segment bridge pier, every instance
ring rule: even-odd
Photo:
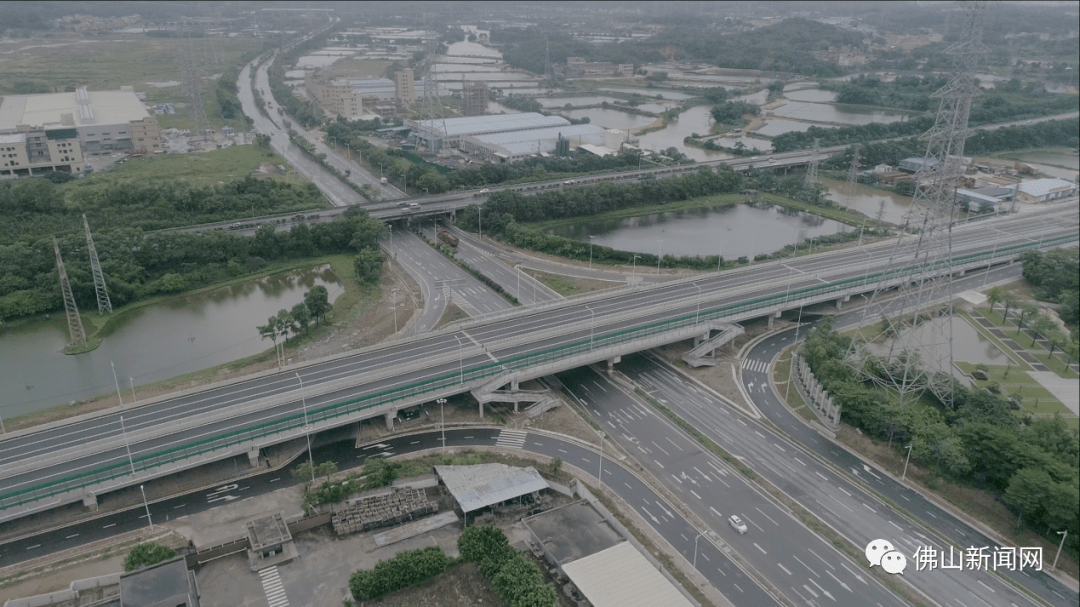
[[[385,414],[386,427],[388,431],[394,431],[394,420],[396,416],[396,411],[392,411],[394,412],[389,412]]]
[[[837,299],[835,304],[837,309],[841,309],[843,303],[849,301],[850,299],[850,295],[847,295],[842,298]]]
[[[91,511],[98,511],[98,504],[96,496],[94,493],[86,493],[83,497],[82,502],[84,506]]]
[[[768,316],[767,327],[768,329],[772,329],[774,325],[774,319],[780,318],[782,314],[782,310],[777,310],[776,314]]]
[[[607,371],[609,374],[613,373],[613,368],[615,364],[621,362],[621,355],[617,355],[607,360]]]
[[[483,401],[479,401],[479,415],[480,419],[484,419],[484,405]]]
[[[259,455],[260,451],[258,447],[254,447],[247,452],[249,463],[252,468],[258,468],[259,464]]]

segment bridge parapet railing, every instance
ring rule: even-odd
[[[766,295],[749,300],[685,313],[675,318],[659,320],[635,327],[595,335],[533,353],[528,353],[443,374],[438,377],[309,409],[307,415],[308,423],[333,420],[346,416],[355,416],[371,409],[398,401],[458,387],[464,388],[505,372],[537,366],[541,367],[578,355],[688,327],[695,327],[703,321],[720,321],[733,319],[742,314],[754,314],[792,304],[822,301],[873,284],[892,282],[898,283],[911,278],[917,269],[909,267],[795,289],[782,294]],[[144,471],[244,444],[256,443],[261,439],[301,430],[305,427],[305,414],[297,413],[286,417],[190,442],[133,458],[134,469]],[[129,462],[119,462],[0,495],[0,509],[10,508],[118,478],[132,472]],[[989,252],[971,253],[943,263],[941,269],[950,269],[1014,257],[1022,251],[1057,246],[1077,241],[1078,234],[1069,234],[1036,242],[1019,244]]]

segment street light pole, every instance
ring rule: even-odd
[[[598,477],[601,489],[603,489],[602,468],[603,458],[604,442],[605,434],[603,431],[599,431],[601,442],[599,469]]]
[[[521,298],[521,292],[520,287],[521,275],[520,264],[516,264],[515,269],[517,272],[517,285],[516,289],[515,296],[520,302]]]
[[[455,334],[454,336],[459,346],[459,383],[463,384],[463,345],[459,337]]]
[[[133,477],[134,477],[136,473],[131,452],[129,443],[126,434],[126,429],[122,415],[119,416],[122,432],[123,438],[127,455],[129,460],[129,464],[131,468]]]
[[[658,239],[658,256],[657,271],[657,275],[661,274],[660,273],[660,268],[662,256],[662,239]]]
[[[595,315],[593,311],[589,305],[584,306],[590,313],[590,352],[593,348],[594,326],[594,321]]]
[[[442,435],[441,441],[444,452],[446,451],[445,430],[445,426],[444,407],[447,401],[446,397],[437,399],[437,403],[440,404],[440,416],[441,418],[440,423],[441,427]]]
[[[700,286],[696,282],[691,284],[697,289],[698,299],[697,304],[697,308],[695,320],[695,324],[698,324],[700,320],[700,312],[702,291]]]
[[[314,490],[315,482],[315,468],[312,454],[310,436],[310,428],[308,420],[306,405],[306,399],[304,393],[303,383],[300,375],[297,371],[295,374],[300,384],[304,417],[304,428],[307,441],[307,448],[309,456],[309,462],[311,470],[312,480],[312,487]]]
[[[718,255],[718,270],[717,268],[718,274],[721,270],[721,268],[723,261],[722,251],[723,245],[723,241],[721,238],[720,245]]]
[[[129,376],[129,384],[131,388],[132,394],[132,403],[134,404],[136,401],[135,391],[133,385],[133,378]]]
[[[392,308],[394,315],[395,331],[395,335],[398,331],[397,310],[396,294],[400,289],[392,289]]]
[[[155,530],[153,525],[151,515],[145,493],[144,486],[140,483],[140,489],[144,503],[144,506],[146,510],[147,516],[151,531]]]
[[[112,369],[112,372],[114,376],[114,382],[120,403],[120,407],[123,407],[121,392],[119,387],[116,373],[115,368],[113,361],[110,361],[110,365]]]
[[[1065,540],[1067,537],[1068,531],[1067,530],[1063,531],[1058,531],[1057,534],[1062,535],[1062,539],[1059,544],[1059,548],[1057,552],[1051,569],[1056,569],[1056,565]]]
[[[694,546],[694,552],[693,567],[696,571],[697,568],[696,566],[696,562],[698,551],[698,541],[700,538],[707,531],[702,531],[695,537]]]
[[[912,448],[912,444],[905,447],[907,450],[907,454],[904,467],[901,481],[904,482],[906,479],[906,472],[910,459]]]
[[[480,206],[477,207],[478,215],[478,225],[479,239],[482,243],[482,223],[481,210]]]
[[[592,262],[593,244],[593,240],[595,237],[595,235],[588,235],[590,245],[589,252],[589,268],[592,269]]]

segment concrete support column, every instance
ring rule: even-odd
[[[479,402],[479,415],[480,419],[484,419],[484,404],[483,402]]]
[[[385,414],[386,427],[388,431],[394,431],[394,420],[396,416],[396,411],[392,412],[389,412]]]
[[[256,469],[259,465],[259,456],[260,450],[256,447],[251,449],[247,453],[248,457],[250,466]]]
[[[92,511],[97,511],[98,507],[97,499],[95,494],[91,493],[86,493],[83,497],[83,506]]]
[[[842,305],[845,300],[845,298],[841,298],[836,300],[836,309],[842,309]]]
[[[520,384],[519,380],[513,378],[510,382],[510,391],[513,392],[517,392],[520,388]]]
[[[613,368],[615,364],[621,362],[621,355],[617,355],[607,360],[607,371],[609,374],[613,372]]]

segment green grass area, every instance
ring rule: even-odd
[[[107,38],[73,33],[54,33],[47,39],[30,39],[18,44],[4,46],[9,52],[4,55],[3,69],[0,73],[0,94],[13,93],[16,82],[30,82],[42,90],[61,92],[78,84],[86,84],[91,91],[116,90],[125,85],[133,86],[136,91],[147,93],[147,103],[186,102],[180,86],[155,87],[149,83],[165,83],[181,80],[180,60],[181,39],[171,38],[151,38],[141,34],[108,33]],[[262,49],[263,41],[251,38],[191,39],[194,59],[204,82],[202,97],[208,121],[212,127],[218,127],[223,123],[213,90],[216,81],[210,78],[239,63],[242,57]],[[179,107],[177,116],[160,116],[164,122],[186,120]],[[226,122],[238,126],[238,118]]]
[[[198,154],[167,154],[129,159],[110,170],[91,174],[83,179],[71,181],[61,186],[62,191],[71,192],[82,189],[106,189],[120,183],[135,182],[144,185],[179,180],[196,187],[211,186],[243,179],[265,162],[276,166],[285,164],[285,160],[274,152],[254,145],[240,145]],[[306,181],[302,176],[274,174],[270,178],[299,184]]]
[[[1075,379],[1080,378],[1079,374],[1071,368],[1062,360],[1058,356],[1058,350],[1052,357],[1047,350],[1030,352],[1032,355],[1060,377],[1067,379]]]
[[[794,411],[808,421],[818,421],[816,416],[794,385],[789,386],[788,382],[795,381],[791,374],[791,366],[793,350],[788,349],[778,359],[773,369],[773,380],[778,386],[782,386],[783,398]]]
[[[566,276],[537,271],[530,271],[528,273],[545,285],[561,295],[568,296],[578,294],[586,291],[586,289],[575,283],[573,279]]]
[[[1067,363],[1060,358],[1060,350],[1056,349],[1053,357],[1042,344],[1037,341],[1033,344],[1029,335],[1021,332],[1013,322],[1005,319],[1002,313],[997,310],[992,311],[988,308],[977,308],[977,310],[995,326],[1003,329],[1007,335],[1028,352],[1062,378],[1071,379],[1080,378],[1078,374],[1069,367]]]

